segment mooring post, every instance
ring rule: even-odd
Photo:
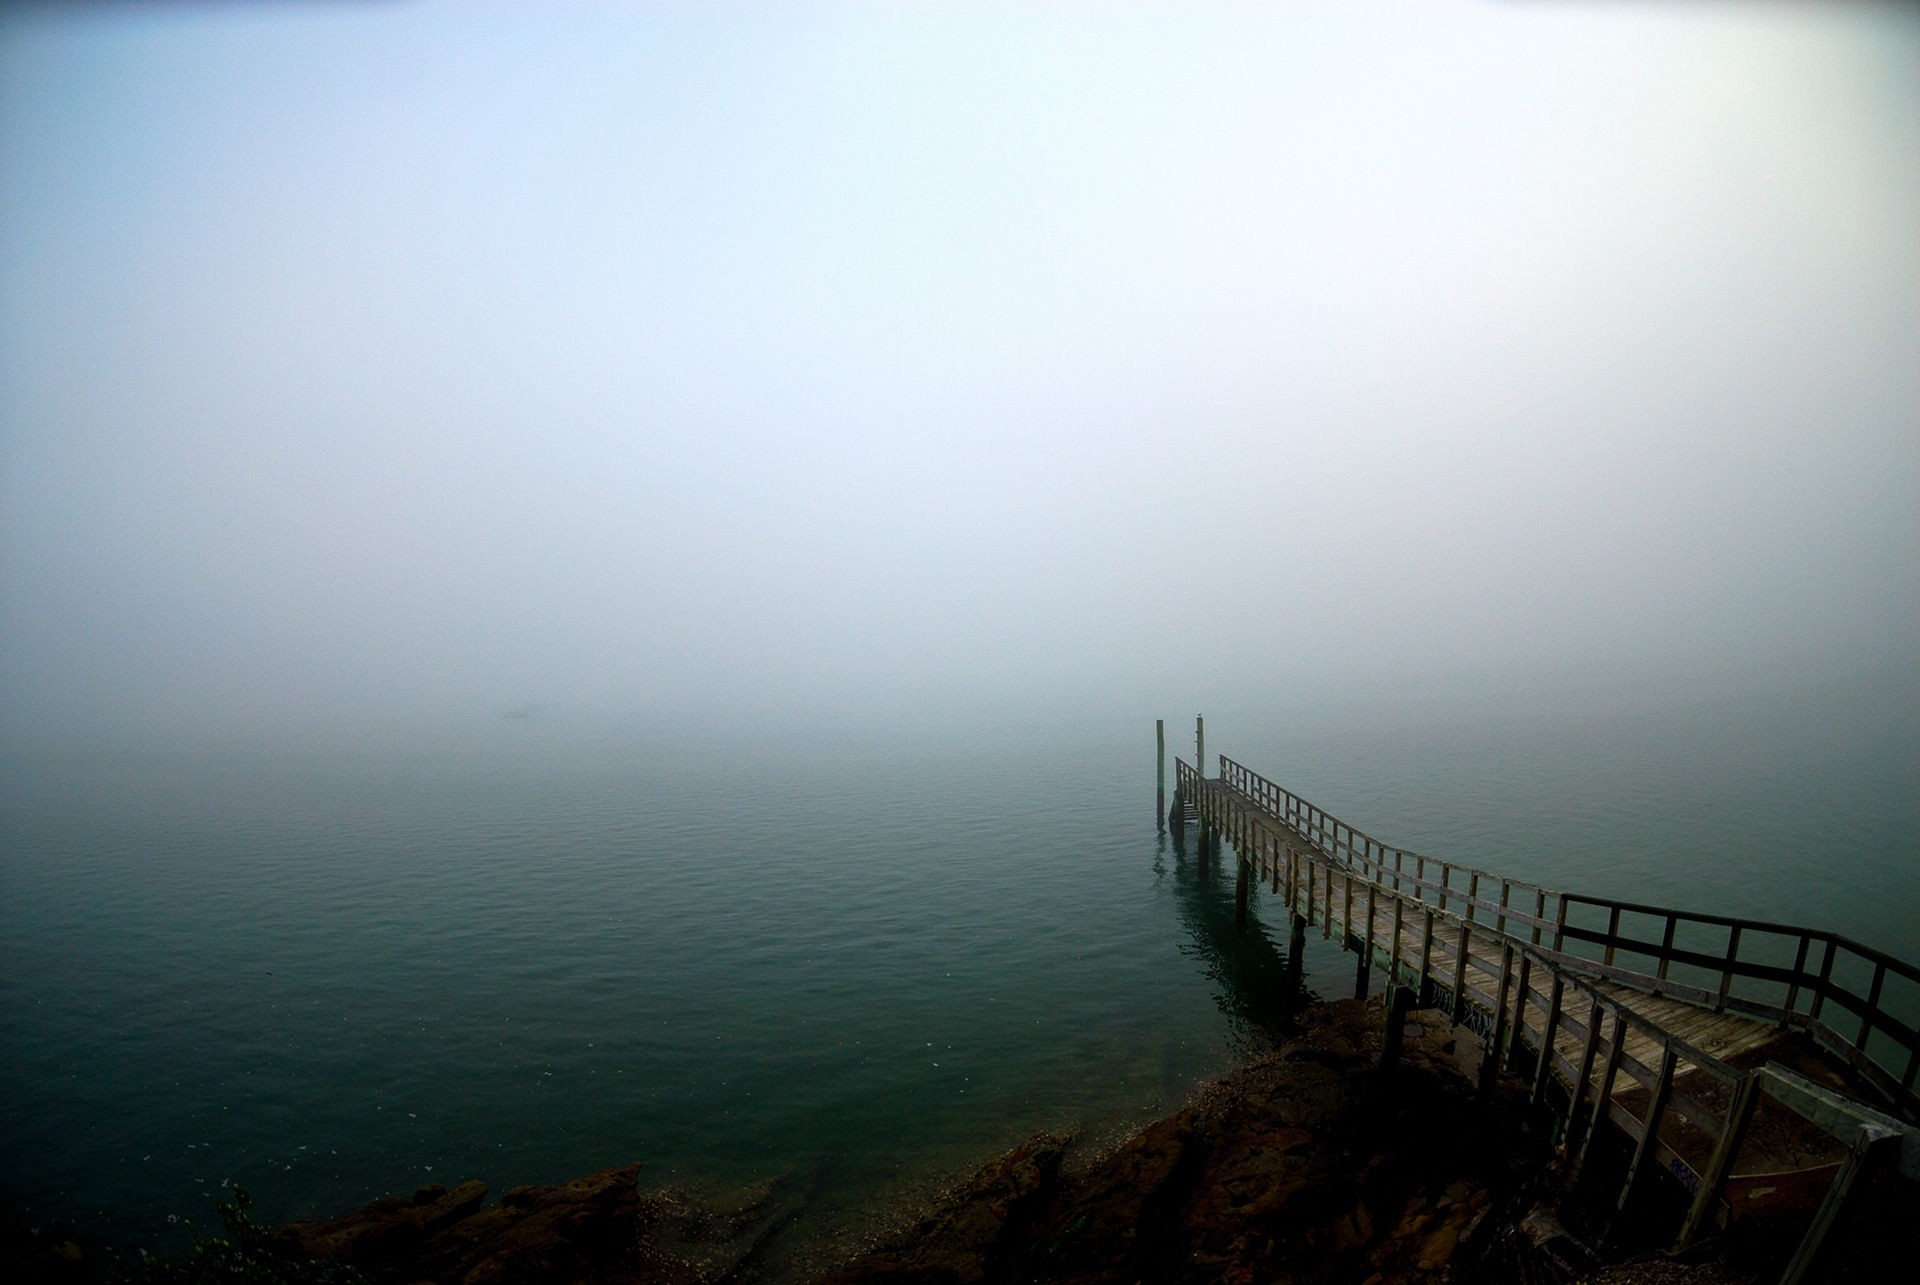
[[[1164,719],[1156,719],[1157,766],[1156,821],[1161,829],[1165,830],[1166,820],[1165,769],[1165,734]]]
[[[1201,778],[1207,778],[1206,759],[1204,744],[1204,716],[1196,715],[1196,770]]]

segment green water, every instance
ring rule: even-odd
[[[7,764],[0,985],[0,1137],[14,1206],[124,1239],[164,1245],[226,1180],[244,1182],[271,1220],[338,1211],[388,1191],[480,1175],[496,1190],[641,1159],[652,1180],[707,1184],[786,1176],[825,1224],[915,1193],[1040,1129],[1123,1130],[1162,1112],[1268,1038],[1278,961],[1265,928],[1234,936],[1230,878],[1207,883],[1155,827],[1152,718],[1146,711],[1004,732],[765,738],[741,728],[701,746],[509,721],[455,747],[42,755]],[[1832,927],[1909,959],[1920,958],[1920,723],[1907,690],[1853,686],[1741,701],[1652,702],[1636,709],[1212,714],[1208,742],[1385,839],[1563,887]],[[1350,965],[1314,941],[1308,977],[1342,990]]]

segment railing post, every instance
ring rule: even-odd
[[[1799,937],[1795,960],[1792,968],[1793,978],[1787,991],[1784,1007],[1790,1015],[1794,1012],[1797,1002],[1804,974],[1806,960],[1811,940],[1810,934],[1802,932]]]
[[[1670,1095],[1677,1058],[1669,1042],[1663,1042],[1660,1065],[1655,1087],[1646,1111],[1641,1134],[1618,1196],[1615,1211],[1617,1215],[1625,1211],[1637,1178],[1642,1170],[1646,1159],[1658,1146],[1658,1132]]]
[[[1419,969],[1418,989],[1419,1001],[1423,1006],[1430,1004],[1433,986],[1430,976],[1434,930],[1434,910],[1430,907],[1423,911],[1424,923]]]
[[[1502,1060],[1502,1050],[1506,1041],[1508,1017],[1507,1008],[1510,992],[1514,947],[1510,941],[1503,945],[1500,975],[1494,1009],[1494,1022],[1491,1034],[1486,1043],[1480,1069],[1480,1086],[1482,1090],[1490,1089],[1494,1082]]]
[[[1569,1173],[1568,1182],[1569,1188],[1577,1183],[1591,1150],[1595,1137],[1608,1118],[1613,1086],[1623,1054],[1627,1020],[1624,1008],[1615,1011],[1609,1050],[1587,1131],[1582,1140],[1580,1151]]]
[[[1323,938],[1331,940],[1331,923],[1333,907],[1332,882],[1333,874],[1332,865],[1330,862],[1325,869],[1324,882],[1324,909],[1322,917]]]
[[[1530,979],[1531,956],[1522,953],[1520,957],[1512,1028],[1502,1056],[1503,1065],[1510,1070],[1514,1067],[1515,1050],[1524,1048],[1525,1026],[1525,1016]]]
[[[1735,923],[1730,930],[1728,949],[1718,993],[1718,1008],[1724,1008],[1730,992],[1734,966],[1737,957],[1741,934],[1741,924]]]
[[[1394,899],[1391,927],[1392,937],[1389,953],[1388,973],[1390,986],[1398,988],[1402,985],[1400,977],[1400,964],[1402,948],[1401,937],[1403,922],[1403,908],[1401,899],[1397,895]]]
[[[1575,1135],[1583,1105],[1586,1099],[1600,1038],[1600,1028],[1603,1012],[1600,999],[1594,995],[1587,1018],[1585,1039],[1578,1072],[1570,1089],[1570,1100],[1566,1119],[1563,1129],[1563,1140],[1570,1156],[1574,1154]]]
[[[1556,1041],[1564,989],[1564,979],[1556,968],[1550,990],[1547,1015],[1530,1093],[1530,1100],[1537,1105],[1542,1101],[1556,1052]]]
[[[1835,958],[1837,944],[1835,938],[1827,937],[1814,997],[1808,1017],[1812,1021],[1817,1021],[1823,1008],[1826,992],[1830,983],[1831,973]]]
[[[1451,1017],[1451,1025],[1457,1026],[1463,1021],[1467,1006],[1466,985],[1466,973],[1470,955],[1470,939],[1471,925],[1463,920],[1460,927],[1452,977],[1453,996]]]
[[[1861,1019],[1861,1026],[1855,1042],[1855,1050],[1863,1050],[1873,1026],[1886,973],[1886,964],[1882,961],[1877,962]]]

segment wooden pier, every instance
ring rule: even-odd
[[[1434,1007],[1482,1038],[1482,1079],[1518,1074],[1559,1123],[1569,1186],[1579,1181],[1604,1130],[1619,1130],[1632,1155],[1613,1197],[1616,1215],[1649,1183],[1672,1179],[1688,1194],[1676,1248],[1784,1189],[1824,1189],[1807,1230],[1781,1281],[1804,1280],[1858,1178],[1883,1163],[1920,1178],[1920,968],[1828,932],[1563,892],[1388,845],[1222,755],[1217,778],[1176,759],[1176,789],[1167,817],[1177,837],[1195,824],[1203,854],[1230,843],[1238,862],[1237,912],[1244,919],[1252,881],[1259,880],[1289,908],[1288,961],[1296,981],[1306,933],[1316,930],[1356,954],[1355,995],[1365,997],[1377,971],[1389,987],[1382,1059],[1393,1058],[1406,1011]]]

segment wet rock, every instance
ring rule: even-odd
[[[818,1285],[880,1285],[897,1281],[944,1285],[1012,1279],[1032,1242],[1038,1220],[1054,1196],[1066,1141],[1044,1134],[1007,1153],[978,1172],[973,1179],[940,1202],[939,1211],[843,1269],[824,1278]]]
[[[371,1264],[408,1258],[419,1253],[431,1235],[477,1212],[487,1193],[484,1183],[466,1182],[449,1192],[443,1185],[421,1189],[412,1199],[396,1196],[383,1197],[360,1210],[337,1218],[296,1223],[281,1230],[280,1238],[305,1255],[348,1264],[365,1269]]]
[[[275,1234],[291,1252],[354,1266],[376,1282],[434,1282],[444,1285],[512,1285],[573,1281],[583,1285],[690,1285],[723,1279],[737,1269],[791,1210],[782,1210],[772,1183],[705,1204],[673,1191],[640,1192],[637,1163],[561,1184],[512,1188],[491,1208],[482,1209],[486,1188],[479,1182],[421,1189],[413,1198],[386,1197],[344,1217],[291,1224]]]
[[[1075,1164],[1031,1205],[1031,1218],[989,1229],[961,1209],[929,1221],[828,1279],[834,1283],[1050,1280],[1055,1282],[1156,1281],[1457,1280],[1490,1211],[1507,1200],[1544,1152],[1506,1105],[1477,1096],[1447,1047],[1452,1035],[1442,1022],[1410,1034],[1399,1068],[1377,1071],[1379,1007],[1349,1002],[1319,1006],[1288,1046],[1208,1087],[1190,1107],[1143,1130],[1108,1154]],[[932,1248],[969,1226],[965,1261]],[[984,1171],[971,1190],[993,1187],[1006,1160]]]

